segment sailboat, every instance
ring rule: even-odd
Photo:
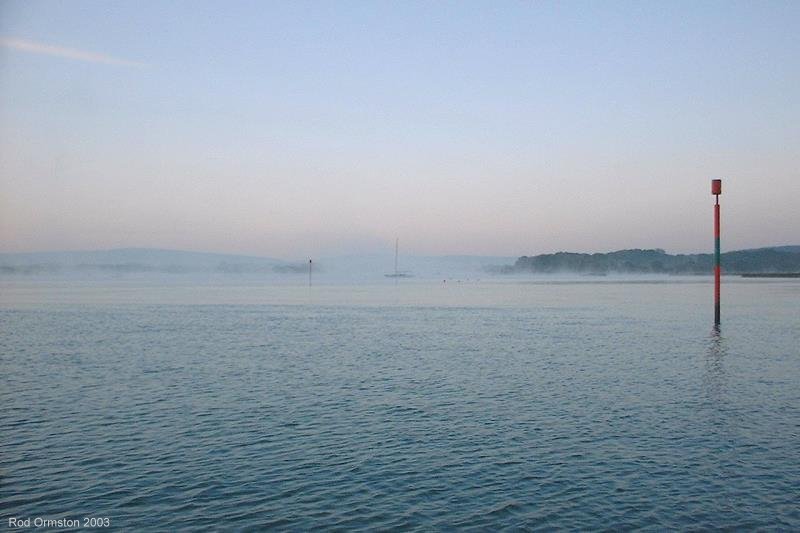
[[[398,261],[399,241],[399,237],[396,240],[395,250],[394,269],[394,273],[386,274],[385,273],[385,277],[392,278],[406,278],[413,277],[413,275],[406,271],[398,271]]]

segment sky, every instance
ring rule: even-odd
[[[722,250],[800,242],[800,2],[758,2],[316,1],[312,2],[92,1],[0,1],[0,252],[152,247],[248,254],[291,259],[324,255],[393,252],[395,237],[407,254],[531,255],[562,250],[588,252],[661,247],[670,252],[705,252],[713,248],[711,178],[722,178]]]

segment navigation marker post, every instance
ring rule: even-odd
[[[714,216],[714,240],[715,244],[714,263],[714,276],[715,288],[714,292],[715,310],[715,316],[714,323],[715,327],[719,327],[720,323],[720,306],[721,284],[720,235],[720,211],[719,196],[722,192],[722,179],[712,179],[712,193],[715,197]]]
[[[312,259],[309,259],[309,272],[308,270],[309,278],[309,286],[313,285],[312,284]]]

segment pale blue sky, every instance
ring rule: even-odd
[[[19,251],[147,246],[246,253],[291,258],[337,253],[391,251],[397,235],[407,253],[522,255],[559,250],[598,251],[635,247],[662,247],[675,252],[711,249],[711,178],[724,178],[723,247],[729,249],[800,241],[800,2],[164,2],[0,1],[0,251]]]

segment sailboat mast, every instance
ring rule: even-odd
[[[398,273],[398,256],[399,242],[399,238],[396,238],[395,256],[394,271],[395,275],[399,274]]]

